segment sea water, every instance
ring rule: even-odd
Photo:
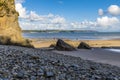
[[[26,38],[35,38],[50,39],[58,39],[59,38],[64,39],[79,40],[103,40],[116,39],[120,39],[120,32],[77,32],[79,31],[75,32],[77,31],[67,32],[68,31],[64,32],[23,32],[23,36]]]

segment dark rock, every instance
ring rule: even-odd
[[[34,55],[30,57],[31,60],[35,60],[39,59],[39,56],[36,56]]]
[[[100,48],[109,49],[113,47],[109,47],[103,46]]]
[[[30,79],[31,80],[36,80],[36,77],[35,76],[31,76]]]
[[[24,75],[24,73],[22,72],[20,72],[18,73],[14,75],[12,75],[16,78],[21,79],[25,78]]]
[[[56,45],[52,44],[48,47],[53,48],[55,48],[55,46]]]
[[[71,65],[67,68],[71,69],[70,68],[74,70],[75,71],[77,71],[79,67],[79,65],[74,64],[72,65]]]
[[[87,43],[83,42],[81,42],[78,47],[78,49],[91,49],[91,48]]]
[[[56,50],[65,51],[75,51],[76,49],[70,45],[64,42],[64,41],[60,39],[59,38],[55,47]]]
[[[47,78],[54,77],[54,73],[51,71],[45,71],[45,77]]]
[[[44,72],[41,68],[37,73],[38,76],[43,76],[44,74]]]
[[[66,74],[64,73],[60,74],[59,75],[59,80],[65,80],[65,78]]]

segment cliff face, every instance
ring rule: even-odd
[[[15,1],[13,0],[0,0],[0,43],[5,43],[3,44],[9,43],[6,41],[9,41],[11,43],[21,43],[26,41],[26,40],[22,38],[21,33],[21,28],[19,27],[18,18],[19,14],[18,13],[15,9]],[[9,39],[6,39],[7,38]]]

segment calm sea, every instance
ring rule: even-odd
[[[35,38],[50,39],[58,38],[65,39],[80,40],[101,40],[116,39],[120,39],[120,32],[23,32],[23,36],[26,38]]]

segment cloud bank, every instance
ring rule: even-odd
[[[51,13],[50,13],[47,15],[42,15],[38,14],[34,11],[29,11],[24,7],[23,7],[22,3],[26,1],[22,0],[16,0],[16,9],[19,13],[20,17],[19,15],[19,22],[22,29],[27,30],[36,30],[34,29],[41,30],[88,30],[105,31],[120,31],[120,21],[117,17],[119,14],[120,16],[120,7],[116,5],[110,5],[107,10],[107,15],[106,12],[106,11],[102,10],[104,9],[98,9],[98,14],[100,15],[95,21],[91,21],[85,20],[81,22],[73,21],[75,22],[69,22],[69,20],[67,20],[63,17],[59,15],[55,15]],[[108,16],[108,14],[111,15],[113,16]]]

